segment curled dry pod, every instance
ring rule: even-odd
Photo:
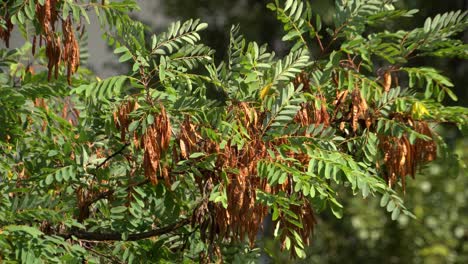
[[[197,129],[195,125],[191,123],[190,117],[186,116],[181,126],[179,135],[178,139],[182,158],[187,159],[190,155],[191,153],[196,151],[197,146],[197,142],[201,139],[201,137],[197,131],[196,132]]]
[[[142,137],[141,141],[143,142],[144,154],[144,160],[143,165],[146,178],[150,180],[153,185],[158,184],[157,173],[160,171],[167,185],[170,185],[169,172],[165,167],[161,168],[160,163],[162,155],[168,150],[171,136],[171,127],[170,122],[164,107],[161,104],[161,109],[159,114],[154,116],[154,123],[148,127]]]
[[[426,162],[434,160],[436,156],[437,150],[436,144],[433,139],[433,133],[428,126],[426,122],[422,121],[414,121],[407,117],[395,116],[394,119],[396,119],[400,122],[405,122],[420,134],[428,136],[430,140],[416,139],[412,145],[406,134],[401,136],[400,138],[391,136],[379,136],[379,147],[383,154],[384,176],[389,186],[392,187],[400,178],[404,191],[406,186],[406,176],[409,175],[413,177],[415,176],[417,168]]]
[[[415,149],[416,155],[415,159],[419,162],[427,162],[435,160],[437,156],[437,148],[436,144],[434,140],[429,140],[417,139],[415,143]],[[415,130],[419,133],[427,136],[433,139],[433,133],[426,122],[422,121],[416,121],[415,124]]]
[[[367,103],[365,99],[362,95],[360,89],[356,88],[355,88],[352,93],[351,95],[352,99],[352,115],[351,126],[353,130],[353,132],[356,132],[358,128],[358,120],[361,119],[367,120],[369,115],[368,111],[368,107]]]
[[[51,29],[50,24],[51,26],[51,1],[49,0],[45,0],[43,5],[42,5],[38,2],[36,5],[36,15],[38,19],[39,23],[40,26],[44,35],[48,35],[50,33]]]
[[[79,56],[79,46],[72,27],[72,22],[70,14],[62,23],[63,41],[63,51],[62,55],[63,59],[66,63],[67,67],[67,80],[70,85],[71,83],[71,75],[75,73],[79,66],[80,61]]]
[[[6,12],[6,14],[4,17],[0,16],[0,19],[5,21],[6,22],[4,26],[6,27],[4,27],[0,26],[0,40],[1,38],[4,42],[7,48],[9,48],[9,40],[13,29],[13,25],[9,16],[8,12]]]
[[[61,42],[60,38],[53,33],[51,33],[46,36],[46,55],[48,59],[48,80],[50,80],[52,75],[52,71],[54,74],[55,78],[58,78],[58,74],[59,66],[61,59]]]
[[[330,124],[330,116],[327,110],[326,98],[321,94],[317,94],[316,99],[320,103],[310,102],[301,103],[301,108],[295,116],[294,121],[299,124],[303,127],[309,126],[313,124],[318,125],[323,124],[327,128]],[[305,135],[308,136],[307,131]]]
[[[121,134],[121,141],[124,142],[126,141],[126,135],[128,132],[128,127],[130,124],[132,120],[129,118],[129,114],[139,108],[139,104],[135,101],[131,100],[129,100],[122,103],[113,114],[114,122],[116,128],[120,130]],[[137,146],[140,144],[136,144]],[[139,142],[134,142],[137,143]]]
[[[384,91],[387,92],[390,90],[392,83],[392,76],[390,72],[391,71],[386,71],[383,76],[383,83]]]
[[[288,143],[286,139],[276,139],[272,141],[265,142],[261,135],[262,125],[267,114],[261,112],[247,103],[238,103],[227,108],[227,115],[231,118],[231,122],[235,123],[245,131],[249,140],[249,144],[245,144],[241,147],[231,144],[230,140],[221,148],[218,142],[207,139],[203,140],[200,136],[200,128],[191,123],[187,116],[181,125],[178,138],[180,150],[180,155],[184,159],[188,158],[192,152],[202,152],[208,155],[216,155],[216,171],[199,169],[202,176],[194,176],[202,195],[208,195],[216,185],[218,191],[225,192],[227,197],[227,209],[220,203],[208,202],[204,212],[205,216],[201,217],[201,209],[197,208],[194,212],[193,222],[199,222],[202,230],[203,239],[209,243],[214,243],[216,238],[227,238],[233,240],[242,240],[247,237],[251,246],[255,245],[256,236],[261,228],[264,219],[268,213],[268,206],[257,201],[257,195],[259,190],[265,193],[277,193],[281,191],[288,195],[292,193],[292,179],[288,178],[283,182],[274,186],[269,185],[267,179],[259,177],[257,170],[259,160],[265,161],[274,159],[268,153],[267,149],[279,145]],[[305,125],[316,122],[328,124],[329,118],[326,108],[326,104],[323,98],[319,97],[323,106],[315,107],[311,104],[304,105],[295,120]],[[308,237],[313,230],[315,220],[311,207],[307,204],[304,208],[300,206],[295,209],[306,231],[297,231],[307,243]],[[287,153],[305,164],[309,162],[309,158],[303,153],[295,153],[291,151]],[[290,222],[288,226],[283,225],[287,230],[295,228]]]

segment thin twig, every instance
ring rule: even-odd
[[[166,234],[178,229],[190,223],[190,218],[187,218],[180,221],[159,229],[155,229],[141,233],[129,234],[126,240],[122,240],[122,233],[105,233],[91,232],[80,230],[72,230],[71,232],[58,234],[56,235],[63,237],[67,239],[71,238],[72,236],[80,240],[97,241],[134,241],[141,240],[149,238]]]
[[[122,153],[125,149],[127,147],[131,144],[127,143],[125,144],[117,151],[111,155],[109,156],[95,168],[98,169],[104,165],[110,160],[116,156]]]
[[[84,248],[85,248],[91,252],[99,256],[106,258],[110,260],[114,263],[125,263],[123,262],[122,262],[117,258],[113,256],[107,255],[96,250],[95,250],[90,246],[84,246]]]

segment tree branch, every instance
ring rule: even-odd
[[[90,232],[79,230],[73,230],[69,233],[59,234],[58,235],[67,239],[71,238],[73,236],[80,240],[99,241],[124,241],[122,238],[122,233],[102,233]],[[156,236],[158,236],[169,233],[190,223],[190,219],[188,218],[162,228],[161,228],[148,231],[140,233],[133,234],[129,234],[126,241],[135,241],[145,239]]]
[[[125,144],[117,151],[111,155],[109,156],[102,162],[98,165],[97,165],[96,169],[98,169],[104,165],[111,159],[123,152],[127,146],[128,147],[131,144],[127,143]]]

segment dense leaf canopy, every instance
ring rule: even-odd
[[[268,46],[245,40],[238,26],[231,26],[225,61],[214,61],[214,50],[202,43],[200,33],[209,26],[198,19],[174,22],[164,33],[154,34],[143,24],[130,18],[128,12],[139,8],[134,1],[14,0],[0,4],[0,37],[7,46],[13,29],[18,29],[26,40],[22,47],[0,49],[0,221],[0,260],[31,263],[56,262],[78,263],[172,261],[203,262],[256,260],[262,245],[256,240],[264,222],[271,216],[275,238],[291,257],[305,258],[313,231],[319,229],[316,216],[329,210],[337,218],[343,218],[344,190],[364,199],[376,200],[396,220],[401,215],[415,217],[402,201],[409,176],[413,177],[425,164],[452,154],[434,128],[447,122],[466,130],[468,108],[443,106],[444,97],[457,100],[451,80],[432,66],[415,67],[409,62],[418,57],[467,57],[467,45],[455,37],[468,26],[467,12],[455,11],[428,18],[421,27],[408,30],[386,31],[386,21],[411,18],[418,10],[397,10],[392,1],[370,0],[337,0],[333,28],[323,27],[320,15],[313,12],[306,0],[271,1],[267,6],[284,26],[283,41],[290,42],[292,49],[283,57],[278,57]],[[100,80],[85,68],[88,12],[95,12],[108,42],[121,62],[131,65],[129,73]]]

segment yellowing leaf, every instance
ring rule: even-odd
[[[412,107],[412,116],[416,118],[418,118],[417,119],[429,114],[428,110],[427,109],[424,105],[424,104],[419,102],[415,102]]]
[[[272,83],[270,83],[268,84],[261,89],[260,94],[260,98],[263,100],[270,90],[272,85]]]

